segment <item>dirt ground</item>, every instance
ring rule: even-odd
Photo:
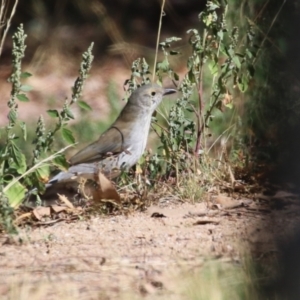
[[[245,253],[250,251],[258,262],[272,257],[277,250],[277,240],[288,238],[300,220],[298,196],[280,190],[272,196],[256,194],[251,198],[231,199],[224,196],[218,196],[209,204],[204,202],[195,204],[171,200],[160,201],[156,206],[151,206],[144,212],[136,212],[127,216],[94,216],[88,220],[79,220],[69,223],[59,222],[49,226],[44,226],[34,229],[22,229],[20,235],[22,242],[2,236],[0,250],[0,299],[127,299],[147,297],[149,299],[186,299],[184,283],[177,279],[184,275],[200,269],[206,259],[211,258],[223,261],[239,263]]]
[[[144,212],[135,212],[127,216],[107,216],[99,215],[70,222],[58,222],[48,226],[44,225],[34,229],[30,227],[21,229],[19,237],[12,239],[6,236],[0,236],[0,299],[139,299],[143,297],[150,299],[190,299],[187,295],[184,279],[200,269],[208,259],[239,264],[247,254],[252,254],[258,264],[274,259],[278,241],[289,237],[295,231],[300,219],[299,206],[299,196],[283,191],[274,191],[272,196],[261,194],[254,194],[245,198],[233,199],[222,196],[211,201],[193,204],[172,199],[161,199],[156,206],[151,206]],[[51,104],[40,99],[63,99],[70,94],[70,89],[76,76],[62,81],[67,76],[54,74],[52,78],[31,77],[28,81],[34,88],[30,103],[20,103],[20,107],[26,104],[26,109],[20,109],[20,117],[25,119],[33,113],[36,117]],[[128,76],[123,67],[109,65],[92,76],[86,83],[84,99],[95,108],[91,119],[102,118],[108,111],[107,99],[102,96],[108,83],[104,78],[112,78],[117,82],[123,83]],[[3,81],[0,86],[0,91],[8,99],[10,86]],[[3,112],[7,113],[6,103],[2,102],[0,106]],[[117,92],[122,96],[122,83]],[[107,77],[103,78],[103,72],[108,73]]]

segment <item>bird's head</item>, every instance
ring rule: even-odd
[[[174,89],[166,89],[156,84],[148,84],[143,86],[142,86],[134,91],[130,97],[128,101],[131,105],[139,106],[143,109],[147,110],[148,112],[153,113],[160,103],[165,95],[174,94],[172,93],[178,92]]]

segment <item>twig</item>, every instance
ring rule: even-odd
[[[271,23],[270,27],[269,27],[267,32],[259,47],[258,52],[256,57],[258,57],[258,54],[261,50],[264,43],[268,38],[268,36],[272,28],[280,13],[282,9],[286,2],[286,0],[284,0],[278,11],[274,17]],[[256,63],[257,59],[255,59],[253,63],[254,64]]]
[[[153,74],[152,81],[154,82],[155,75],[156,71],[156,67],[158,52],[160,36],[161,32],[162,22],[162,18],[164,15],[164,10],[165,0],[162,0],[161,11],[159,22],[158,32],[157,36],[156,49],[155,57],[153,70]]]
[[[7,21],[5,29],[3,35],[1,39],[0,50],[0,56],[1,56],[5,39],[11,24],[11,21],[16,11],[16,8],[18,4],[18,0],[15,0],[15,2],[11,12],[10,16]],[[3,13],[2,6],[1,8],[1,14]],[[4,20],[1,19],[1,23],[3,21],[4,23]],[[5,3],[4,4],[5,6]]]
[[[198,156],[201,148],[201,136],[204,128],[205,127],[201,126],[201,120],[203,104],[203,69],[204,61],[203,63],[204,56],[204,52],[202,52],[200,62],[201,60],[199,79],[198,95],[199,99],[198,98],[199,105],[199,113],[195,115],[197,115],[197,136],[195,149],[194,154],[195,152],[195,156]],[[203,48],[205,48],[206,39],[207,35],[207,31],[205,30],[204,29],[203,38]]]

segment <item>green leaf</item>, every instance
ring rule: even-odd
[[[10,150],[10,154],[13,159],[14,160],[10,163],[10,167],[16,170],[19,175],[23,174],[26,170],[27,167],[26,162],[26,158],[25,156],[19,148],[12,142],[11,145]]]
[[[241,64],[239,58],[236,56],[234,56],[232,57],[233,61],[238,69],[242,68],[241,67]]]
[[[30,101],[26,95],[24,94],[19,94],[15,97],[17,97],[17,99],[23,102],[29,102]]]
[[[74,116],[71,110],[67,108],[66,110],[65,108],[65,112],[68,117],[72,119],[74,119]]]
[[[233,107],[233,103],[231,101],[229,104],[228,102],[225,106],[230,109],[234,108]]]
[[[48,115],[51,117],[55,118],[59,117],[59,114],[57,110],[47,110]]]
[[[209,63],[208,66],[210,70],[212,75],[215,75],[218,71],[218,64],[213,61]]]
[[[32,90],[33,89],[32,86],[28,85],[22,85],[20,88],[20,90],[24,92],[28,92]]]
[[[160,70],[164,72],[167,72],[169,69],[169,64],[168,60],[165,59],[161,62],[157,63],[156,70]]]
[[[140,72],[134,71],[136,72],[132,72],[132,75],[135,77],[141,77],[141,76]]]
[[[62,136],[68,143],[73,144],[75,143],[75,138],[73,136],[72,132],[68,129],[63,127],[61,131],[62,135]]]
[[[219,47],[220,51],[222,54],[227,55],[227,49],[224,44],[225,43],[220,43]]]
[[[190,70],[188,73],[188,78],[191,83],[197,83],[196,77],[195,77],[194,73]]]
[[[234,50],[231,45],[227,50],[228,54],[229,57],[233,57],[234,55]]]
[[[239,89],[240,89],[240,91],[244,93],[248,88],[248,79],[244,76],[240,77],[242,78],[238,78],[237,84]]]
[[[251,59],[253,58],[253,55],[249,49],[246,49],[245,52],[248,58]]]
[[[34,187],[38,190],[35,191],[32,191],[32,193],[36,195],[38,192],[42,192],[45,191],[45,182],[46,184],[49,180],[49,167],[44,165],[45,166],[42,166],[38,169],[34,171],[28,176],[25,178],[25,182],[26,186]]]
[[[156,82],[158,85],[162,86],[162,80],[161,76],[158,76]]]
[[[40,181],[44,183],[48,182],[49,181],[50,173],[50,169],[48,165],[45,165],[41,167],[36,170],[35,169],[36,176],[38,179]]]
[[[91,106],[90,106],[84,101],[78,101],[77,103],[79,107],[85,110],[93,111],[92,110]]]
[[[19,123],[19,124],[22,131],[23,137],[26,142],[27,139],[27,130],[26,123],[22,121]]]
[[[6,192],[5,190],[5,195],[6,195],[9,201],[10,206],[14,208],[18,207],[22,202],[23,198],[24,199],[26,191],[27,191],[25,187],[18,181],[10,187]]]
[[[10,122],[15,123],[17,118],[17,112],[13,110],[10,110],[8,116],[8,120],[9,118]]]
[[[32,74],[28,72],[22,72],[21,74],[21,78],[27,78],[32,76]]]
[[[224,34],[223,30],[221,30],[217,32],[217,35],[222,42]]]
[[[213,11],[219,8],[221,6],[217,3],[215,3],[211,1],[208,1],[207,4],[207,10],[209,11]]]
[[[64,171],[68,170],[69,166],[68,161],[67,163],[65,156],[63,155],[62,155],[55,157],[55,159],[53,160],[53,164],[59,168],[59,169]]]

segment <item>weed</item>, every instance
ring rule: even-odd
[[[240,36],[238,26],[229,26],[226,21],[228,6],[226,1],[208,1],[205,10],[199,14],[201,32],[198,28],[188,29],[190,51],[191,55],[187,59],[187,71],[181,80],[171,65],[171,57],[181,53],[174,48],[174,44],[180,41],[181,37],[170,37],[157,44],[163,53],[163,60],[156,62],[152,79],[156,74],[156,80],[160,85],[167,76],[177,86],[180,95],[168,112],[158,109],[158,115],[154,116],[152,125],[160,140],[160,145],[157,153],[143,160],[149,170],[145,172],[154,183],[160,178],[167,179],[171,177],[176,178],[177,183],[184,182],[178,178],[193,173],[195,183],[197,171],[201,173],[200,183],[224,180],[228,179],[233,174],[228,174],[228,168],[222,166],[229,161],[213,163],[207,154],[213,146],[210,140],[212,133],[211,125],[217,116],[226,112],[234,107],[234,96],[247,91],[251,79],[254,75],[254,66],[258,49],[254,44],[255,36],[253,26],[249,23],[245,35]],[[141,85],[149,82],[149,67],[145,59],[138,59],[133,63],[131,78],[125,82],[129,91]],[[228,144],[229,137],[233,137],[234,130],[239,133],[240,126],[238,118],[231,118],[231,126],[219,135],[223,135],[222,143]],[[206,88],[206,93],[203,92],[203,80],[208,77],[212,79],[210,87]],[[220,160],[222,161],[226,149],[222,148]]]
[[[17,207],[24,198],[27,191],[35,188],[36,193],[44,190],[44,184],[48,179],[50,170],[49,165],[55,165],[66,169],[68,165],[62,153],[70,146],[65,147],[58,151],[53,151],[53,143],[57,132],[60,132],[64,140],[72,146],[75,142],[72,132],[67,127],[69,121],[74,118],[73,114],[70,108],[76,102],[82,109],[90,109],[89,105],[80,99],[84,83],[87,78],[93,58],[92,51],[93,43],[83,55],[83,59],[80,67],[79,74],[72,89],[72,96],[70,102],[66,99],[61,110],[48,110],[47,112],[56,122],[53,129],[47,130],[42,115],[38,120],[33,141],[34,147],[31,159],[26,157],[19,143],[28,143],[27,136],[27,127],[25,122],[18,119],[18,101],[28,102],[29,100],[26,94],[32,87],[22,82],[32,75],[27,72],[22,72],[22,59],[24,58],[26,46],[25,44],[26,36],[23,29],[23,25],[20,25],[13,37],[12,64],[12,74],[8,80],[12,85],[10,98],[8,102],[9,111],[8,116],[8,123],[6,127],[1,129],[1,137],[3,140],[3,146],[0,151],[0,185],[1,215],[2,224],[7,228],[11,221],[8,217],[12,215],[9,207]]]
[[[240,37],[238,26],[227,26],[226,19],[228,7],[226,2],[208,1],[205,10],[199,14],[199,28],[188,29],[190,54],[187,60],[187,71],[181,80],[178,75],[171,66],[171,57],[181,54],[172,46],[180,41],[181,37],[170,37],[159,43],[159,34],[157,47],[161,49],[163,56],[163,60],[158,62],[156,57],[153,75],[158,83],[162,85],[164,78],[169,77],[178,88],[180,95],[169,111],[162,112],[158,109],[158,115],[153,117],[153,127],[159,137],[160,143],[157,153],[144,159],[145,167],[142,166],[143,173],[147,178],[143,181],[150,185],[162,179],[175,179],[177,189],[180,183],[190,185],[193,177],[195,182],[202,184],[211,185],[213,180],[224,180],[228,175],[224,170],[221,163],[215,163],[209,160],[206,154],[208,149],[207,139],[211,136],[210,126],[215,117],[216,112],[232,108],[235,91],[245,92],[254,73],[254,62],[256,58],[257,50],[254,44],[254,32],[250,24],[246,34],[247,38]],[[35,187],[35,193],[44,191],[44,183],[48,181],[50,171],[49,167],[54,165],[65,170],[68,166],[63,154],[65,148],[57,152],[52,148],[56,133],[60,132],[62,137],[68,144],[72,145],[76,142],[72,132],[67,126],[70,120],[75,119],[70,107],[76,103],[83,109],[90,110],[89,105],[80,100],[84,83],[87,78],[93,58],[92,49],[93,45],[84,53],[78,76],[72,89],[71,100],[66,99],[61,109],[53,109],[46,111],[56,123],[52,129],[47,129],[43,117],[39,117],[33,141],[35,146],[30,162],[18,145],[17,140],[27,142],[27,131],[26,124],[18,119],[18,106],[17,101],[29,101],[26,93],[32,88],[21,81],[32,75],[26,72],[22,72],[21,63],[26,47],[25,42],[26,36],[21,25],[13,37],[13,70],[10,80],[12,87],[11,97],[8,103],[10,110],[8,117],[9,122],[5,129],[5,146],[1,149],[0,166],[0,190],[3,196],[8,198],[10,205],[15,207],[19,205],[27,191]],[[125,98],[129,97],[132,91],[142,85],[150,82],[150,66],[144,58],[139,58],[132,63],[131,76],[124,85],[127,92]],[[211,85],[205,95],[203,92],[203,78],[207,74],[212,78]],[[162,4],[159,32],[161,27],[163,14]],[[17,127],[21,129],[22,136],[16,134]],[[197,173],[201,174],[201,178],[196,180]],[[164,124],[159,123],[159,119],[164,119]],[[199,195],[195,199],[201,197],[202,190]]]

